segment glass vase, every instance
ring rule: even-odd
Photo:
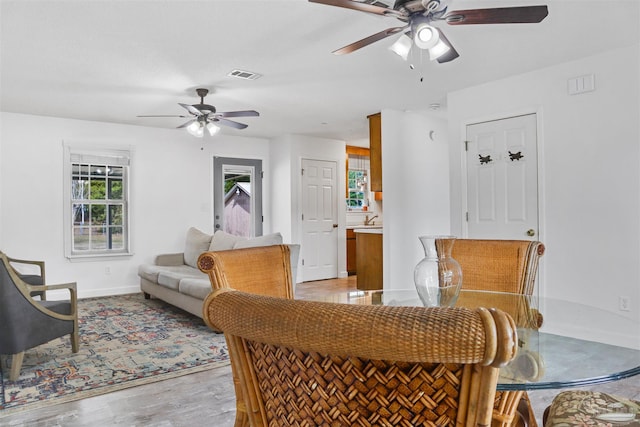
[[[424,248],[425,256],[416,266],[414,270],[414,282],[419,296],[424,306],[428,307],[435,306],[454,306],[457,300],[462,283],[462,272],[459,263],[450,256],[455,240],[454,236],[420,236],[419,239]]]

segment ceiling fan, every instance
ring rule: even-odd
[[[429,24],[442,21],[450,25],[495,24],[516,23],[540,23],[549,13],[546,5],[514,7],[508,7],[447,11],[447,0],[396,0],[392,9],[380,1],[374,0],[357,1],[353,0],[309,0],[310,2],[345,8],[395,18],[405,23],[403,26],[389,28],[336,50],[332,53],[339,55],[347,54],[378,41],[398,33],[403,33],[391,48],[406,60],[413,43],[422,50],[428,50],[430,59],[443,63],[456,59],[459,55],[442,31]]]
[[[223,125],[239,129],[245,129],[248,125],[227,119],[237,117],[254,117],[259,116],[258,112],[253,110],[249,110],[225,112],[217,112],[215,107],[204,103],[204,98],[210,91],[204,88],[199,88],[195,90],[200,99],[200,104],[190,104],[177,103],[187,110],[190,115],[140,115],[136,117],[174,117],[189,118],[191,119],[176,128],[186,128],[188,132],[197,137],[203,137],[205,127],[211,136],[215,135],[220,129],[219,125]]]

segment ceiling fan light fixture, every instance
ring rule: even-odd
[[[425,23],[420,23],[415,27],[414,34],[414,41],[417,47],[421,49],[429,49],[433,47],[437,44],[440,39],[438,30],[435,28]]]
[[[192,132],[196,132],[200,127],[200,123],[197,121],[193,121],[187,128],[188,131]]]
[[[389,49],[401,57],[406,61],[412,45],[412,39],[405,34],[402,34],[393,45],[390,46]]]
[[[446,53],[451,49],[450,46],[445,43],[441,40],[439,40],[437,44],[433,47],[429,49],[429,52],[430,60],[435,60],[437,59]]]
[[[204,129],[203,127],[199,127],[198,129],[193,135],[197,137],[202,138],[204,135]]]
[[[195,121],[192,123],[186,128],[188,132],[192,135],[196,137],[203,137],[204,133],[204,128],[201,122],[199,121]]]
[[[210,135],[213,136],[219,132],[221,128],[212,122],[208,122],[210,123],[207,123],[206,127]]]

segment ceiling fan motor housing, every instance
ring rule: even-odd
[[[204,98],[209,92],[209,90],[205,88],[197,88],[196,91],[197,95],[201,98],[200,104],[193,104],[192,106],[197,109],[204,114],[212,114],[216,112],[216,108],[213,106],[208,104],[204,104]]]
[[[193,104],[192,106],[200,111],[201,113],[206,114],[212,114],[216,112],[216,108],[214,106],[207,104],[201,103],[199,104]]]
[[[402,12],[406,13],[406,15],[412,15],[417,13],[422,14],[427,14],[432,13],[439,9],[441,5],[441,0],[396,0],[393,9]]]

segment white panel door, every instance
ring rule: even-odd
[[[468,237],[484,239],[537,239],[538,231],[538,198],[536,114],[520,116],[480,123],[467,126],[466,158],[467,170]]]
[[[336,171],[337,167],[336,162],[302,159],[302,222],[303,234],[301,246],[301,260],[303,272],[303,281],[318,280],[337,277],[337,197],[336,190],[337,182]]]

